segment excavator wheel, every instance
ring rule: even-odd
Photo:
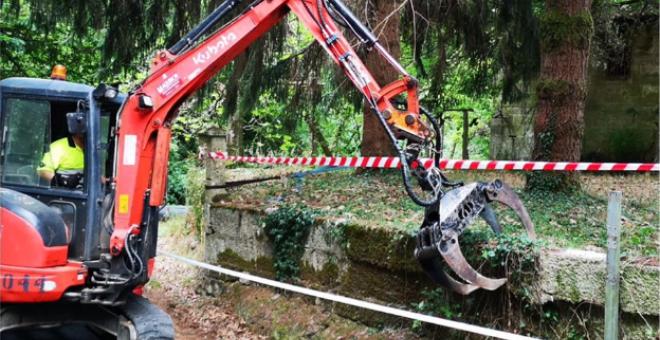
[[[127,301],[123,309],[120,329],[116,340],[175,340],[175,333],[173,323],[169,315],[145,298],[137,295],[132,295]]]

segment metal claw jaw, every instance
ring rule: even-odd
[[[489,203],[496,201],[501,202],[515,211],[525,227],[528,235],[532,239],[536,238],[534,226],[526,209],[515,192],[507,185],[498,179],[490,183],[486,182],[472,183],[446,192],[437,206],[427,208],[425,219],[418,233],[418,242],[415,255],[425,272],[435,281],[451,290],[460,294],[467,295],[480,288],[493,291],[497,289],[506,283],[506,279],[492,279],[482,276],[467,262],[460,249],[459,237],[465,229],[479,216],[483,218],[498,235],[502,232],[502,228]],[[441,256],[463,282],[456,280],[444,271],[439,260]]]

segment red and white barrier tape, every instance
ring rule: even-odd
[[[460,160],[440,160],[440,169],[487,170],[522,170],[529,171],[533,170],[550,171],[624,171],[641,172],[660,171],[660,164],[652,163],[588,163],[566,162],[535,162],[513,161],[482,161]],[[230,156],[223,152],[209,152],[204,154],[213,159],[227,161],[245,162],[254,163],[311,166],[329,166],[363,168],[400,168],[400,158],[392,157],[300,157],[296,158],[280,157],[260,157]],[[433,159],[421,159],[418,161],[428,169],[433,165]]]

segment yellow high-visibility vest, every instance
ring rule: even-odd
[[[75,145],[71,137],[65,137],[50,144],[50,150],[44,156],[38,170],[50,170],[54,172],[61,171],[77,171],[82,172],[84,168],[84,153],[82,149]]]

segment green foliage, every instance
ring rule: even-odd
[[[622,65],[630,54],[631,42],[639,37],[640,30],[646,29],[646,18],[658,18],[659,9],[657,0],[642,0],[638,1],[616,0],[593,0],[592,13],[595,24],[595,29],[590,57],[592,66],[605,67],[609,65]]]
[[[585,49],[589,48],[591,39],[594,31],[594,23],[590,12],[586,11],[569,15],[565,13],[555,10],[551,10],[544,13],[541,17],[540,39],[542,50],[547,53],[555,52],[565,44],[569,44],[579,49]]]
[[[191,210],[193,221],[193,229],[195,232],[197,237],[201,239],[203,232],[203,208],[205,200],[205,169],[194,164],[190,164],[186,175],[185,198],[185,203]]]
[[[82,56],[92,54],[101,58],[102,63],[97,63],[85,72],[99,71],[104,77],[124,71],[133,72],[137,66],[144,66],[144,59],[148,59],[153,49],[157,47],[164,48],[170,46],[201,20],[204,13],[210,13],[217,4],[215,0],[197,1],[148,0],[144,1],[122,0],[72,0],[68,1],[48,0],[22,0],[3,2],[3,23],[22,19],[33,29],[48,36],[61,30],[64,34],[59,41],[66,45],[72,40],[92,38],[97,41],[91,54],[81,50],[74,52]]]
[[[244,134],[243,149],[252,154],[318,155],[320,151],[346,155],[359,155],[361,138],[363,99],[301,24],[291,15],[238,58],[242,61],[231,64],[180,109],[180,115],[173,127],[173,137],[185,151],[196,150],[197,133],[210,126],[230,127],[231,118],[239,111],[243,118],[232,133]],[[65,3],[53,0],[4,1],[0,52],[2,77],[23,76],[46,78],[54,64],[59,62],[69,67],[69,80],[93,85],[101,81],[118,82],[129,86],[143,79],[147,73],[146,64],[154,50],[168,47],[218,5],[216,0],[171,2],[148,0],[140,2],[120,0],[110,2],[79,0]],[[538,63],[537,42],[530,38],[538,29],[534,8],[538,6],[525,0],[517,0],[498,7],[497,11],[487,10],[493,5],[487,1],[461,6],[436,7],[418,3],[415,8],[431,21],[412,19],[406,11],[402,11],[402,64],[409,65],[421,80],[422,100],[437,112],[443,108],[470,107],[476,110],[472,117],[480,120],[478,126],[470,129],[470,151],[474,158],[488,158],[489,121],[498,104],[492,99],[503,89],[497,78],[503,64],[507,79],[520,79],[519,70],[527,80]],[[170,197],[172,203],[181,201],[183,165],[173,156]],[[460,150],[461,119],[448,122],[446,150]],[[445,52],[442,59],[438,53],[442,48]]]
[[[60,63],[68,67],[68,81],[92,82],[99,79],[97,72],[100,56],[98,48],[100,40],[100,34],[90,29],[88,35],[83,36],[73,35],[70,25],[63,24],[53,25],[47,32],[32,21],[33,13],[26,5],[16,10],[12,10],[13,1],[4,1],[1,9],[3,16],[0,26],[0,54],[2,62],[0,64],[0,73],[3,78],[12,77],[24,77],[49,78],[51,70],[55,64]]]
[[[186,150],[195,150],[198,133],[209,126],[232,127],[232,118],[240,113],[242,118],[233,133],[244,135],[242,149],[252,154],[316,155],[325,149],[335,154],[356,155],[360,152],[363,99],[311,35],[293,16],[289,16],[216,76],[208,85],[181,107],[180,116],[173,128],[174,136]],[[466,3],[450,0],[431,7],[425,0],[414,0],[405,4],[401,13],[401,64],[420,80],[420,97],[425,105],[435,112],[455,108],[474,108],[471,118],[478,118],[478,125],[470,128],[470,154],[473,159],[488,159],[490,136],[490,118],[502,101],[518,100],[528,95],[531,80],[538,76],[540,60],[539,34],[552,42],[579,28],[594,29],[587,12],[564,18],[553,12],[544,13],[544,1],[515,0],[500,2],[477,0]],[[69,66],[69,80],[92,84],[104,81],[132,84],[143,79],[147,73],[147,63],[155,50],[168,47],[216,7],[218,0],[184,1],[77,0],[65,2],[53,0],[3,1],[0,45],[2,77],[19,76],[46,78],[55,62]],[[453,117],[445,125],[445,158],[460,157],[462,121]],[[539,18],[544,18],[546,26],[564,22],[546,35],[539,27]],[[610,6],[615,0],[600,0],[601,8]],[[650,7],[638,4],[626,5],[635,9]],[[172,199],[180,202],[180,197],[171,192]],[[250,5],[244,2],[237,11]],[[610,22],[611,16],[598,21]],[[173,176],[181,178],[181,170]]]
[[[537,240],[531,239],[525,234],[520,235],[502,234],[496,235],[497,245],[492,248],[482,250],[481,258],[489,260],[492,267],[497,268],[508,265],[507,261],[515,259],[515,265],[517,270],[513,272],[514,275],[518,274],[522,268],[526,268],[533,267],[537,258],[541,243]]]
[[[648,140],[634,128],[628,128],[624,127],[610,133],[608,136],[609,147],[617,162],[637,162],[641,159],[643,159],[647,150],[645,150],[648,146]]]
[[[466,229],[461,236],[461,243],[464,255],[469,262],[474,264],[486,262],[490,267],[489,272],[494,274],[490,276],[501,276],[500,272],[504,272],[509,276],[506,278],[513,282],[519,281],[530,282],[537,270],[537,263],[538,255],[542,245],[544,245],[543,241],[528,238],[526,233],[520,233],[520,230],[512,231],[509,225],[509,230],[505,230],[504,234],[495,235],[489,230],[484,230]],[[483,269],[488,267],[481,266]]]
[[[425,300],[419,303],[412,303],[413,308],[420,313],[451,319],[460,318],[462,315],[461,311],[462,309],[460,304],[454,303],[447,299],[446,294],[443,288],[437,288],[433,290],[425,289],[422,292],[423,297],[424,295]]]
[[[416,0],[408,2],[402,18],[401,33],[404,64],[411,64],[415,66],[411,71],[417,75],[422,82],[428,84],[431,98],[427,99],[432,109],[447,108],[454,106],[434,96],[444,96],[443,86],[448,84],[457,85],[444,77],[462,63],[469,64],[469,69],[465,75],[471,77],[470,92],[452,90],[453,93],[459,92],[474,98],[501,93],[504,101],[515,101],[524,96],[525,89],[538,72],[540,60],[538,12],[542,5],[541,1],[515,0],[494,3],[487,0],[479,0],[464,2],[453,0],[440,2],[433,6],[424,0]]]
[[[299,261],[304,252],[304,246],[309,233],[309,229],[314,225],[315,219],[313,213],[299,207],[291,206],[283,206],[265,217],[264,222],[267,233],[274,245],[274,267],[277,279],[283,281],[289,278],[297,278],[300,271]]]
[[[186,190],[188,183],[188,178],[187,178],[190,167],[194,166],[194,158],[186,152],[184,148],[180,147],[177,141],[173,139],[170,150],[167,179],[167,188],[166,203],[172,205],[172,204],[181,205],[185,204],[186,198]]]
[[[570,178],[571,173],[559,172],[531,171],[526,174],[527,181],[526,182],[526,190],[532,192],[553,192],[566,191],[568,195],[573,190],[579,189]]]
[[[325,230],[324,235],[324,239],[327,245],[331,245],[335,243],[339,245],[342,249],[346,250],[349,246],[349,242],[348,241],[346,232],[348,224],[346,223],[337,223]]]

